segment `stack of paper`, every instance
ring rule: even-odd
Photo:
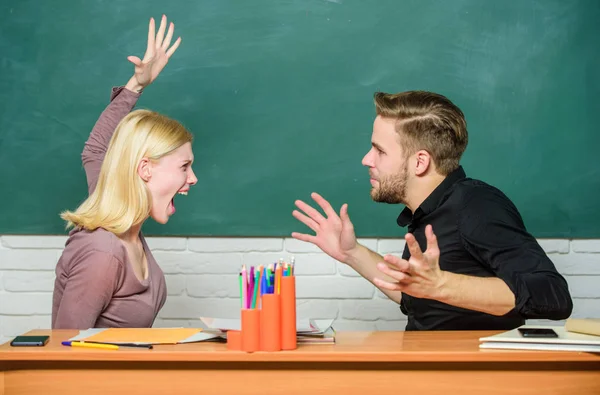
[[[334,320],[309,320],[311,328],[310,330],[302,330],[302,327],[297,327],[297,344],[328,344],[335,343],[335,331],[332,326]]]
[[[129,344],[145,345],[178,344],[207,341],[222,341],[226,339],[226,331],[231,330],[240,330],[241,326],[240,319],[228,319],[201,317],[202,322],[209,329],[195,328],[92,328],[80,331],[79,334],[69,339],[71,341],[79,341],[108,344],[124,345]],[[335,343],[335,332],[332,327],[333,320],[318,320],[306,319],[297,321],[297,341],[301,344],[312,344]]]
[[[525,325],[521,328],[547,328],[552,329],[558,334],[558,338],[541,338],[523,337],[517,329],[515,329],[492,336],[480,338],[481,343],[479,347],[482,349],[509,349],[532,350],[559,351],[598,352],[600,352],[600,337],[570,332],[563,327],[557,326],[531,326]]]
[[[333,319],[324,320],[310,319],[299,319],[296,326],[297,330],[297,342],[301,344],[310,344],[335,343],[335,331],[332,326],[334,321]],[[216,318],[208,317],[199,317],[205,326],[212,332],[219,331],[225,333],[230,330],[241,330],[241,319]]]

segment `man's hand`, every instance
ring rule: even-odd
[[[381,272],[394,279],[394,282],[385,281],[379,278],[375,278],[374,282],[376,286],[392,291],[400,291],[414,297],[439,300],[442,296],[442,292],[445,281],[445,273],[440,268],[439,263],[440,251],[437,243],[437,239],[430,224],[425,229],[427,241],[427,248],[425,252],[422,252],[415,238],[412,234],[408,233],[405,237],[411,256],[408,261],[391,255],[384,256],[385,263],[381,262],[377,264],[377,269]]]
[[[127,84],[126,88],[135,92],[139,92],[150,84],[155,80],[166,65],[170,58],[180,45],[181,41],[181,37],[178,38],[173,45],[169,48],[174,32],[174,25],[171,21],[166,37],[165,36],[167,17],[163,15],[159,29],[155,34],[155,23],[154,18],[151,18],[149,23],[147,49],[142,60],[135,56],[129,56],[127,59],[136,66],[134,75]]]
[[[326,217],[309,205],[299,200],[295,201],[296,206],[306,214],[306,215],[296,210],[293,211],[293,216],[314,231],[316,235],[301,234],[296,232],[292,233],[292,237],[299,240],[312,243],[320,248],[324,252],[338,261],[347,263],[351,252],[357,248],[357,243],[353,225],[349,218],[347,204],[342,205],[339,217],[327,200],[316,193],[312,193],[311,196],[320,207],[324,210]]]

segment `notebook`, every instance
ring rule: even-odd
[[[591,335],[600,336],[600,319],[580,319],[568,318],[565,324],[565,329],[570,332],[574,332]]]
[[[150,344],[154,345],[163,344],[177,344],[197,342],[209,340],[218,340],[221,336],[220,334],[207,332],[199,328],[91,328],[86,330],[81,330],[78,335],[69,339],[71,341],[83,341],[99,343],[124,344],[132,343],[135,344]]]
[[[531,350],[564,351],[600,352],[600,337],[578,333],[568,332],[564,327],[558,326],[540,326],[524,325],[520,328],[547,328],[552,329],[558,334],[558,338],[536,338],[524,337],[518,332],[518,328],[491,336],[479,338],[480,342],[479,347],[483,349],[510,349]]]

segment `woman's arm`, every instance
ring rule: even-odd
[[[85,144],[82,154],[82,162],[86,173],[89,195],[93,192],[96,186],[103,160],[105,155],[111,138],[118,124],[134,107],[141,93],[135,93],[121,87],[119,88],[114,88],[111,95],[111,102],[102,113],[96,123],[88,139]]]
[[[166,37],[165,33],[167,20],[164,14],[158,31],[155,35],[155,23],[153,18],[150,19],[148,34],[148,42],[146,52],[142,60],[134,56],[129,56],[128,60],[136,66],[134,74],[125,86],[113,89],[110,103],[99,117],[84,147],[82,154],[82,161],[86,173],[88,185],[88,191],[90,195],[95,189],[104,157],[113,134],[120,121],[133,109],[143,89],[149,85],[155,80],[166,65],[170,57],[176,50],[181,42],[181,37],[169,48],[174,30],[174,25],[171,21]]]
[[[115,292],[122,283],[124,270],[123,265],[110,253],[94,250],[81,251],[68,274],[68,280],[62,294],[56,310],[56,315],[53,319],[52,329],[84,329],[93,328],[98,318],[110,303]]]

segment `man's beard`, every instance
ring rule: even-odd
[[[406,204],[406,192],[408,177],[408,161],[406,161],[400,172],[393,175],[385,176],[378,180],[378,187],[373,187],[371,190],[371,196],[374,201],[392,204]]]

